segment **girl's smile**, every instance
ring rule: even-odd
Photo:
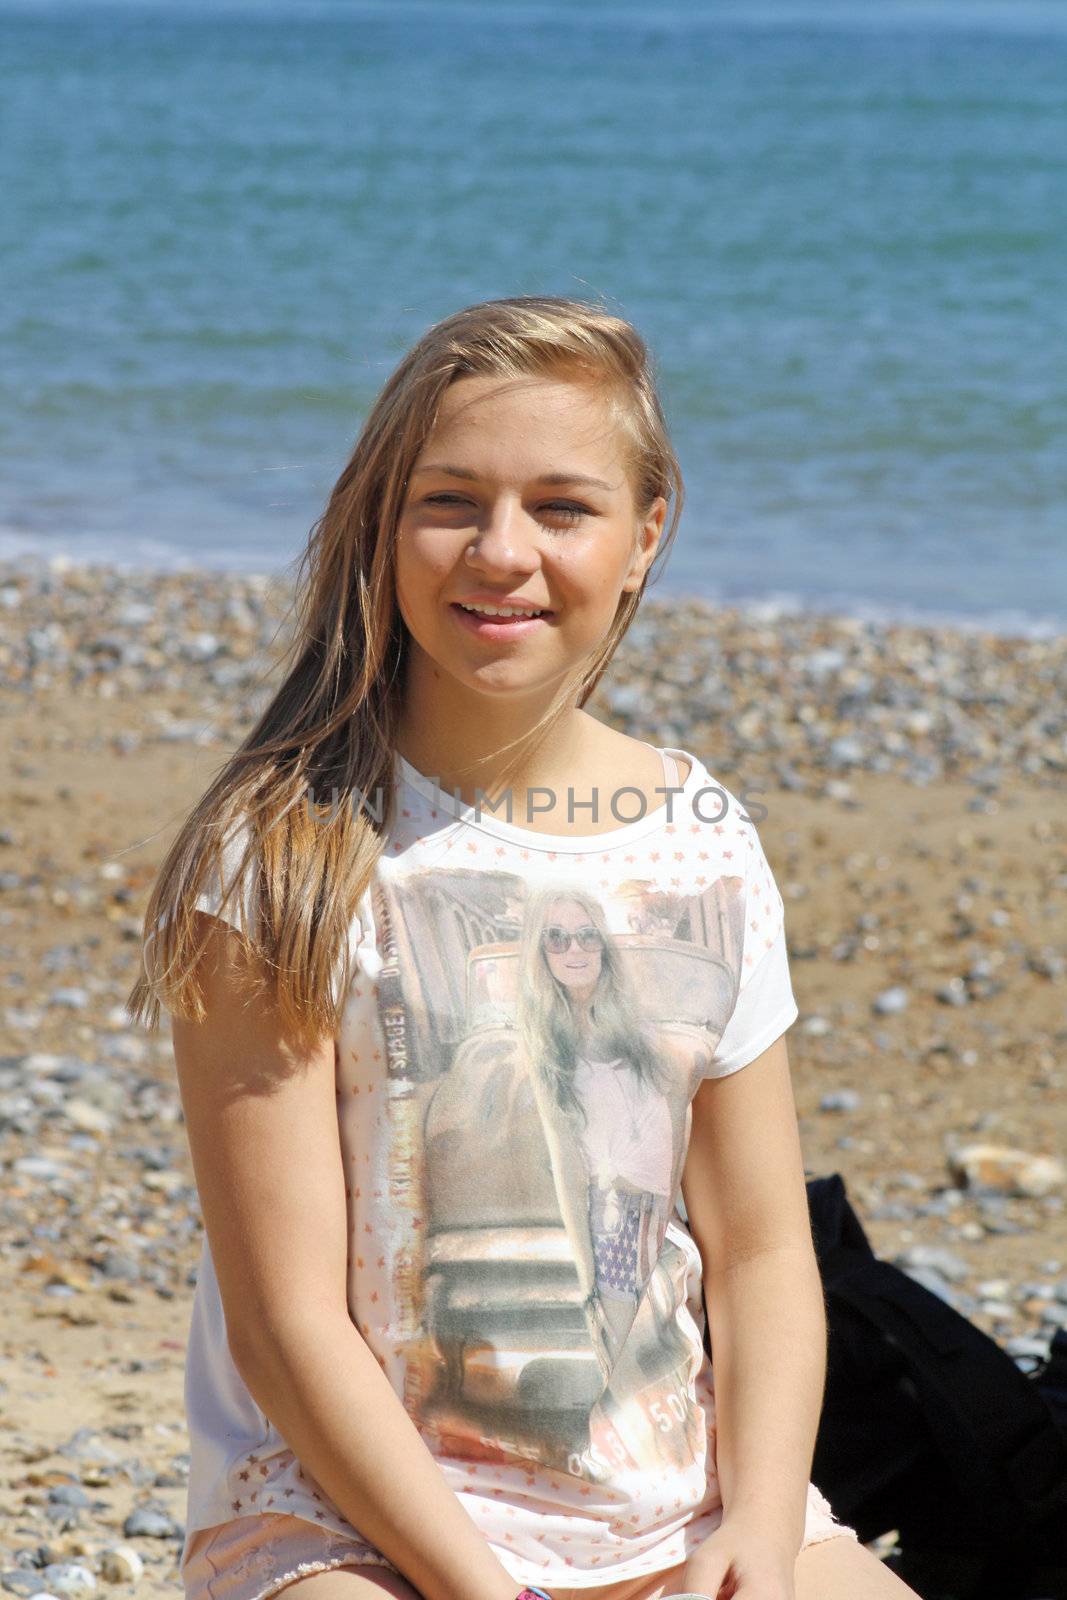
[[[472,609],[459,602],[453,602],[451,607],[459,624],[476,637],[481,637],[496,643],[522,638],[550,624],[552,613],[547,610],[536,616],[491,614],[480,609]]]

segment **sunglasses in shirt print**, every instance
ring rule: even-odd
[[[696,897],[665,894],[651,884],[631,883],[600,899],[564,882],[531,886],[512,874],[436,870],[390,879],[378,892],[397,958],[379,978],[391,1069],[417,1085],[397,1163],[394,1199],[424,1217],[409,1322],[422,1330],[407,1348],[423,1426],[435,1430],[445,1452],[463,1458],[513,1460],[517,1433],[531,1458],[595,1480],[629,1461],[641,1467],[690,1459],[700,1418],[688,1397],[693,1347],[677,1324],[678,1303],[690,1261],[670,1234],[688,1133],[688,1104],[732,1010],[743,929],[739,878],[723,878]]]
[[[552,923],[541,930],[542,947],[548,952],[554,954],[564,954],[573,942],[584,951],[599,950],[603,948],[603,936],[597,928],[587,923],[573,930]]]

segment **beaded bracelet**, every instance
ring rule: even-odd
[[[516,1600],[553,1600],[553,1598],[544,1590],[536,1586],[527,1585],[521,1589],[516,1597]]]

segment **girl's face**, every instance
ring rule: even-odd
[[[572,900],[562,899],[552,905],[541,932],[541,945],[543,956],[552,975],[568,989],[586,991],[593,989],[600,977],[602,968],[602,944],[599,932],[591,922],[584,907]]]
[[[506,385],[496,378],[471,376],[455,381],[443,395],[437,424],[413,466],[399,523],[396,565],[398,605],[410,636],[407,686],[418,694],[420,673],[440,691],[442,674],[468,689],[492,696],[552,690],[594,650],[608,631],[623,592],[639,587],[662,533],[667,501],[660,496],[645,519],[638,518],[620,439],[602,400],[591,387],[560,379],[528,379]],[[463,609],[487,604],[537,610],[535,619],[513,621]]]

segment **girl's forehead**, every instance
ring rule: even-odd
[[[462,378],[445,391],[433,426],[418,451],[407,480],[414,489],[433,477],[448,480],[505,484],[521,489],[532,486],[562,493],[592,494],[601,497],[602,509],[628,513],[634,487],[632,454],[627,433],[604,393],[588,384],[559,379],[504,380],[471,376]]]
[[[549,914],[562,918],[570,916],[577,916],[585,918],[587,914],[584,907],[576,900],[567,896],[561,896],[550,903],[548,907]]]
[[[616,425],[606,395],[589,383],[577,383],[565,379],[535,377],[503,380],[483,377],[465,377],[452,384],[443,394],[428,444],[471,432],[482,433],[488,425],[521,428],[523,438],[540,439],[552,439],[564,434],[577,445],[583,442],[597,454],[614,453]]]

